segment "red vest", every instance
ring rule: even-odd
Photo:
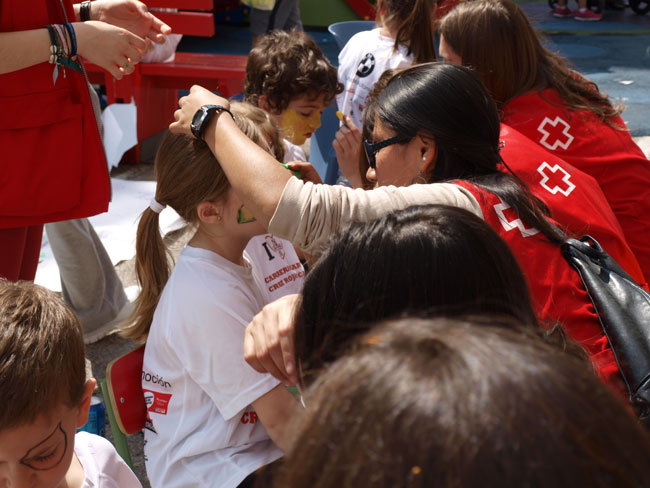
[[[547,205],[553,218],[568,233],[575,237],[579,238],[586,234],[592,235],[622,268],[629,273],[638,283],[647,287],[646,281],[635,257],[623,236],[623,232],[606,199],[599,185],[593,178],[536,144],[519,132],[502,123],[500,137],[504,144],[500,154],[507,165],[520,179],[526,183],[533,194]],[[506,168],[501,168],[504,172],[508,172]]]
[[[612,386],[616,391],[620,391],[621,378],[612,351],[599,323],[596,313],[577,272],[571,267],[562,255],[559,247],[549,242],[537,229],[521,221],[511,208],[496,195],[483,190],[466,181],[455,181],[454,183],[467,189],[474,195],[480,205],[486,222],[506,241],[523,271],[529,286],[535,312],[542,322],[553,324],[559,322],[567,334],[581,344],[589,353],[601,379]]]
[[[53,65],[47,62],[0,76],[0,228],[18,227],[91,216],[107,210],[110,197],[110,183],[104,152],[84,75],[67,69],[65,77],[61,71],[54,85],[53,80]],[[58,0],[31,2],[21,0],[5,0],[0,3],[0,31],[5,32],[42,28],[47,24],[64,22],[64,15]],[[69,21],[75,21],[71,1],[64,0]]]
[[[613,129],[588,110],[571,111],[561,107],[565,106],[556,91],[549,89],[525,94],[514,99],[504,107],[502,121],[531,139],[578,169],[593,177],[599,184],[622,228],[627,242],[634,253],[645,276],[650,276],[650,182],[650,163],[632,139],[628,131]],[[620,117],[615,117],[610,120],[617,126],[626,127]]]

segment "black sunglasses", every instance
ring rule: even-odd
[[[368,142],[368,140],[364,140],[364,147],[367,159],[369,164],[371,168],[376,169],[376,153],[381,149],[388,146],[399,143],[404,143],[409,141],[413,138],[409,136],[402,136],[398,135],[385,140],[379,142],[373,143]]]

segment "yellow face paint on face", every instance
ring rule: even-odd
[[[292,143],[298,145],[304,144],[307,138],[321,126],[321,120],[322,106],[309,114],[302,113],[291,108],[287,108],[282,115],[281,124],[285,137]]]

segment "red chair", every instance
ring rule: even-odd
[[[110,362],[106,370],[106,378],[101,380],[100,383],[104,397],[106,410],[110,423],[116,449],[125,462],[133,469],[133,465],[125,435],[136,434],[144,428],[147,413],[141,381],[144,350],[144,344],[136,349]]]

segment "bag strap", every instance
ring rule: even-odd
[[[622,269],[618,263],[606,252],[595,238],[589,235],[584,235],[579,240],[571,238],[566,239],[561,246],[562,253],[566,256],[571,254],[571,249],[575,249],[585,255],[590,259],[598,263],[603,268],[610,272],[615,273],[635,284],[636,282],[626,271]]]

